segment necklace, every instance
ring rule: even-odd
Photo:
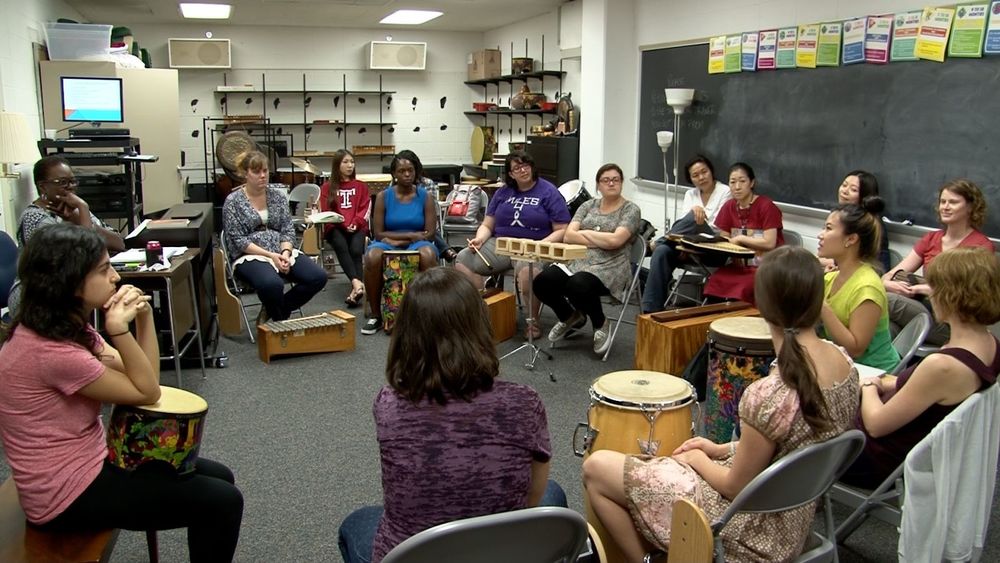
[[[752,204],[755,199],[751,198],[750,202],[746,208],[737,205],[737,212],[740,223],[742,228],[747,228],[747,224],[749,220],[751,211]]]

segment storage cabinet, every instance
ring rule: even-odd
[[[528,136],[525,151],[535,160],[535,165],[540,176],[554,183],[557,187],[571,180],[577,179],[579,174],[579,137],[541,136]]]

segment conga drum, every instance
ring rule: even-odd
[[[203,398],[193,393],[173,387],[161,386],[161,397],[155,404],[140,406],[114,405],[107,430],[108,460],[114,466],[127,470],[134,470],[147,465],[168,467],[181,476],[194,471],[200,447],[208,405]]]
[[[704,418],[705,436],[712,441],[723,443],[730,441],[738,420],[738,406],[745,388],[755,381],[767,375],[776,356],[766,320],[758,317],[730,317],[714,321],[709,325],[708,346],[709,358]]]
[[[583,181],[579,180],[571,180],[561,185],[558,190],[565,200],[570,213],[571,218],[575,217],[576,212],[581,205],[592,198]]]
[[[659,372],[636,370],[629,370],[609,373],[595,380],[589,391],[591,399],[588,411],[588,422],[579,424],[574,435],[574,451],[579,457],[604,448],[629,454],[661,456],[669,455],[682,443],[693,436],[692,409],[696,399],[693,387],[683,379]],[[614,563],[625,561],[620,550],[594,513],[585,495],[587,518],[596,535],[595,544],[603,546],[604,555],[602,561]],[[579,430],[585,430],[581,448],[578,444]]]
[[[419,252],[407,250],[392,250],[383,252],[383,289],[381,303],[381,310],[384,332],[389,333],[392,329],[401,303],[407,287],[419,270]]]

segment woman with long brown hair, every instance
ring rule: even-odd
[[[369,218],[371,199],[368,186],[356,178],[355,159],[351,152],[341,149],[333,155],[331,178],[321,186],[320,207],[322,211],[334,211],[345,218],[342,223],[324,225],[324,238],[333,248],[341,267],[351,284],[351,290],[344,302],[351,307],[359,306],[364,296],[363,269],[362,261],[365,249],[365,240],[369,231]]]
[[[756,303],[770,330],[777,356],[771,375],[748,386],[740,401],[740,440],[720,445],[699,436],[686,441],[668,457],[634,456],[606,450],[596,451],[583,463],[584,480],[591,506],[631,562],[638,562],[654,547],[666,551],[669,545],[672,505],[676,498],[687,498],[699,504],[710,520],[721,516],[746,485],[773,462],[805,446],[831,438],[852,427],[858,404],[858,375],[850,359],[842,349],[818,338],[814,330],[823,304],[823,272],[818,260],[803,248],[781,247],[765,254],[756,273]],[[721,533],[728,560],[790,560],[800,553],[812,523],[815,508],[813,504],[778,513],[736,515]]]

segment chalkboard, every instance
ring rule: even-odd
[[[895,221],[909,220],[918,225],[939,227],[934,207],[938,188],[948,180],[964,176],[979,184],[991,206],[984,230],[989,236],[1000,237],[1000,58],[949,59],[944,64],[924,61],[874,65],[861,64],[832,68],[783,70],[732,74],[707,75],[708,45],[698,44],[642,52],[638,174],[643,179],[663,181],[663,154],[656,142],[656,131],[673,129],[673,111],[665,104],[664,87],[696,88],[695,102],[680,119],[680,182],[684,183],[683,163],[697,152],[708,156],[715,165],[718,179],[726,182],[728,164],[744,160],[756,170],[758,191],[778,201],[821,209],[835,206],[837,188],[848,170],[861,169],[872,171],[879,180],[880,193],[887,203],[886,216]],[[668,168],[672,176],[673,146],[667,153]]]

